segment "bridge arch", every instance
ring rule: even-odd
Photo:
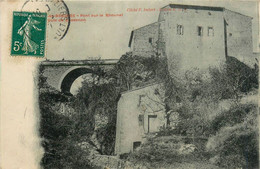
[[[84,66],[75,66],[68,69],[68,70],[64,72],[59,81],[59,90],[64,93],[67,94],[71,94],[70,91],[72,85],[75,80],[82,75],[90,73],[94,73],[93,72],[91,69],[91,68]]]

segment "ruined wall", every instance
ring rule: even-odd
[[[121,97],[118,103],[117,122],[116,137],[115,154],[120,155],[118,154],[128,153],[133,151],[133,143],[138,141],[142,143],[144,142],[145,136],[148,132],[148,115],[156,116],[158,117],[153,119],[153,126],[158,126],[152,129],[159,131],[159,126],[163,126],[166,121],[164,117],[165,113],[164,112],[164,108],[163,104],[157,104],[162,101],[155,95],[155,91],[159,91],[162,95],[163,88],[158,84],[154,84],[149,86],[129,91],[122,93]],[[141,120],[140,117],[144,117]]]
[[[255,60],[253,56],[253,52],[252,31],[252,22],[251,17],[245,16],[235,12],[226,9],[224,12],[224,17],[226,22],[227,42],[227,52],[228,56],[232,56],[237,58],[240,61],[252,67],[254,66]]]
[[[149,57],[154,54],[154,53],[156,50],[156,42],[158,39],[158,23],[153,23],[142,27],[135,30],[134,29],[134,33],[132,41],[132,50],[134,55],[137,55],[145,57]],[[149,38],[151,38],[151,40],[149,43]]]
[[[216,66],[225,60],[224,32],[223,11],[218,11],[191,9],[173,9],[167,6],[161,10],[159,17],[159,22],[161,22],[160,30],[164,34],[160,37],[162,37],[165,44],[165,52],[169,62],[168,62],[171,73],[175,73],[185,71],[192,68],[196,67],[201,69],[205,69],[211,66]],[[177,34],[178,25],[181,25],[183,28],[183,34]],[[208,31],[209,27],[212,27],[214,30],[214,36],[209,36]],[[201,36],[198,35],[198,26],[202,28],[202,32]]]

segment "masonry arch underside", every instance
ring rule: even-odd
[[[75,68],[69,69],[69,70],[65,72],[61,78],[59,87],[60,91],[66,94],[71,94],[70,90],[74,81],[79,77],[85,74],[88,74],[93,73],[91,69],[84,67],[77,67]]]

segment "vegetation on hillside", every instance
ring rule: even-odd
[[[229,58],[226,63],[217,68],[210,68],[208,72],[195,69],[189,70],[181,76],[169,75],[167,59],[154,56],[147,58],[132,55],[132,53],[125,53],[111,71],[105,71],[97,65],[93,67],[92,81],[84,81],[76,96],[67,96],[53,89],[46,84],[45,78],[42,74],[42,68],[40,68],[39,85],[39,101],[41,116],[40,134],[44,138],[43,143],[45,153],[42,163],[45,168],[63,168],[68,165],[72,168],[89,168],[93,167],[87,157],[92,154],[88,150],[77,145],[85,141],[94,148],[99,154],[114,155],[116,124],[117,104],[121,92],[157,82],[164,84],[165,94],[162,98],[165,104],[167,122],[167,126],[150,139],[136,151],[128,155],[127,160],[147,166],[155,166],[200,161],[209,161],[213,165],[226,168],[256,168],[258,164],[258,149],[257,102],[244,102],[243,99],[257,94],[258,82],[258,68],[253,69],[249,68],[234,58]],[[177,151],[184,144],[194,144],[197,150],[192,153],[184,155]],[[57,109],[62,102],[71,107],[71,116],[60,114]],[[170,115],[174,112],[179,112],[179,119],[177,127],[171,127]]]
[[[168,72],[164,73],[163,80],[166,86],[166,94],[165,98],[166,108],[169,112],[178,112],[180,118],[177,128],[167,127],[156,135],[162,138],[166,136],[184,136],[187,138],[193,138],[192,142],[187,142],[179,140],[177,138],[167,141],[167,146],[162,146],[162,142],[156,143],[154,139],[141,146],[140,150],[130,155],[129,159],[136,162],[148,161],[154,166],[158,160],[176,162],[185,162],[185,159],[191,159],[191,161],[196,161],[198,156],[207,161],[224,168],[258,168],[258,129],[257,102],[256,100],[244,102],[242,99],[247,100],[252,96],[257,100],[258,76],[258,68],[252,69],[243,64],[234,58],[228,58],[226,63],[217,68],[215,67],[209,69],[209,72],[205,72],[195,69],[185,72],[183,76],[171,76]],[[170,144],[176,142],[183,144],[190,143],[196,145],[196,150],[195,154],[191,154],[182,158],[183,155],[176,153],[176,147],[169,147]],[[156,150],[152,147],[157,147]],[[208,141],[204,141],[206,138]]]
[[[39,66],[39,79],[38,83],[39,93],[39,106],[41,115],[40,134],[43,139],[42,144],[45,150],[44,156],[42,160],[42,164],[44,168],[92,168],[91,162],[88,157],[91,155],[87,148],[83,148],[79,145],[82,143],[86,143],[99,154],[113,155],[115,143],[117,103],[121,92],[138,87],[147,83],[154,81],[155,71],[154,67],[150,67],[150,59],[138,57],[134,57],[129,53],[122,56],[115,68],[106,72],[97,65],[92,67],[93,71],[91,83],[89,80],[84,81],[76,96],[68,96],[54,89],[47,84],[46,79],[43,74],[43,67]],[[60,111],[62,105],[66,105],[68,113],[63,115]],[[152,64],[156,64],[155,60]],[[94,134],[96,138],[92,138]]]
[[[43,70],[41,66],[39,69],[39,80],[38,84],[39,88],[39,107],[41,116],[40,127],[39,126],[40,135],[42,138],[42,145],[45,151],[44,155],[42,159],[41,163],[44,168],[92,168],[88,159],[86,158],[89,154],[89,152],[83,150],[79,147],[76,144],[75,136],[78,134],[75,129],[77,122],[75,119],[67,116],[58,112],[59,104],[64,103],[70,103],[69,97],[57,91],[51,87],[46,83],[46,79],[43,75]]]

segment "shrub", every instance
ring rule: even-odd
[[[55,91],[46,90],[45,92],[41,92],[39,96],[41,117],[40,130],[40,134],[43,138],[42,145],[44,147],[45,151],[44,155],[42,159],[41,164],[44,168],[82,168],[92,168],[88,159],[87,160],[88,152],[83,151],[77,146],[75,141],[72,137],[74,138],[75,134],[73,130],[75,123],[72,119],[56,112],[56,108],[58,105],[57,100],[66,102],[66,100],[62,94]]]
[[[50,140],[47,144],[49,145],[44,147],[47,148],[43,158],[42,159],[41,163],[44,168],[58,168],[73,169],[71,168],[83,169],[87,168],[90,169],[95,167],[91,165],[91,164],[88,158],[88,152],[83,151],[81,148],[76,146],[74,141],[67,138],[65,139],[56,141]]]
[[[205,153],[198,147],[193,145],[193,139],[179,136],[165,136],[167,137],[159,136],[155,136],[157,137],[149,138],[147,142],[141,145],[142,146],[132,153],[131,152],[128,156],[128,160],[134,163],[140,163],[143,165],[154,168],[164,166],[165,164],[169,165],[179,163],[191,163],[194,161],[203,160],[201,161],[208,160],[204,157]],[[186,149],[182,151],[183,147],[186,147],[184,146],[189,146],[196,147],[195,151],[186,153]]]
[[[243,122],[245,117],[252,111],[256,111],[256,105],[250,104],[246,104],[244,105],[240,104],[235,106],[234,106],[229,109],[230,110],[225,111],[220,114],[213,120],[212,119],[211,125],[212,131],[214,131],[215,132],[211,134],[214,134],[219,131],[222,127],[228,126],[232,126]]]
[[[258,167],[258,130],[257,113],[256,106],[252,108],[252,105],[246,105],[243,109],[239,108],[243,111],[247,109],[251,110],[242,118],[237,118],[233,114],[234,120],[227,118],[227,120],[223,119],[223,123],[216,135],[212,136],[207,143],[207,149],[213,156],[217,156],[219,157],[218,161],[218,165],[227,168],[233,168],[237,167],[252,168]]]

